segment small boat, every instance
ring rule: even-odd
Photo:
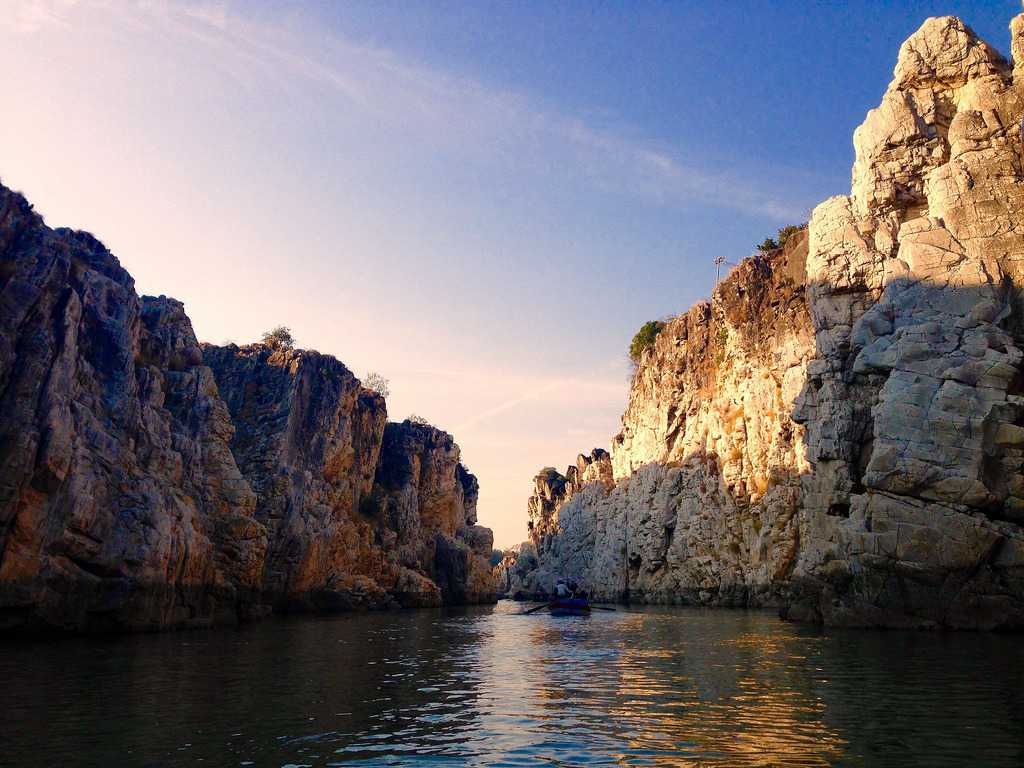
[[[561,598],[556,600],[549,605],[550,613],[553,616],[580,616],[589,615],[591,611],[589,600],[585,598]]]

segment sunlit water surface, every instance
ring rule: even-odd
[[[780,622],[769,613],[689,609],[601,612],[584,619],[518,615],[525,607],[505,601],[497,606],[456,612],[415,611],[269,621],[236,629],[0,646],[0,765],[65,766],[177,765],[262,766],[385,765],[650,765],[661,766],[963,765],[1024,766],[1024,639],[1019,636],[820,630]]]

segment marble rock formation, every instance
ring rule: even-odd
[[[272,348],[266,345],[216,347],[198,344],[182,304],[170,298],[137,297],[132,279],[103,245],[87,233],[48,228],[20,194],[0,188],[0,631],[64,630],[148,630],[234,621],[276,611],[442,604],[494,599],[489,563],[491,531],[475,525],[476,479],[463,468],[452,436],[428,426],[387,423],[383,398],[367,390],[338,360],[315,352]]]
[[[901,48],[891,85],[853,137],[856,152],[851,193],[817,206],[805,233],[770,255],[748,259],[703,303],[668,323],[638,364],[621,432],[611,443],[614,486],[595,482],[561,498],[531,498],[530,516],[543,507],[544,524],[531,531],[539,566],[524,579],[541,588],[554,576],[568,572],[604,598],[714,604],[779,605],[793,618],[837,624],[923,627],[1024,628],[1024,308],[1024,233],[1019,224],[1024,203],[1024,21],[1024,15],[1012,21],[1012,65],[953,16],[929,19]]]

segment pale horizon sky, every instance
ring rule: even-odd
[[[609,445],[627,401],[629,339],[645,320],[683,312],[712,289],[716,254],[737,262],[781,226],[806,220],[809,210],[828,195],[848,193],[852,131],[882,98],[901,42],[929,16],[955,12],[1004,53],[1017,2],[801,4],[398,2],[197,2],[170,0],[9,0],[0,14],[0,60],[6,92],[0,130],[0,181],[25,193],[51,225],[86,229],[101,239],[134,277],[138,291],[182,299],[201,341],[249,343],[276,324],[291,326],[299,345],[335,355],[359,376],[376,370],[390,380],[389,418],[418,414],[452,433],[481,484],[479,516],[503,548],[526,538],[526,502],[535,472],[544,465],[567,466],[578,453]]]

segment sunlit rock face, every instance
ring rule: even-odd
[[[539,475],[529,504],[532,540],[540,566],[514,584],[513,589],[550,593],[558,577],[569,574],[600,598],[739,605],[778,599],[777,587],[793,567],[797,550],[800,474],[807,470],[802,429],[788,417],[801,388],[807,362],[813,353],[813,338],[802,279],[807,252],[807,233],[800,232],[773,254],[743,262],[717,289],[712,300],[670,320],[638,363],[621,433],[612,440],[611,453],[600,451],[579,459],[566,478],[548,469]]]
[[[545,514],[557,523],[534,533],[541,580],[570,571],[603,597],[710,603],[782,604],[793,618],[858,625],[1018,628],[1024,626],[1024,395],[1022,368],[1024,255],[1021,120],[1024,113],[1024,76],[955,17],[929,19],[901,49],[893,82],[853,137],[856,151],[851,196],[832,198],[815,208],[806,237],[767,257],[747,260],[716,290],[712,300],[671,321],[639,363],[620,435],[611,443],[615,488],[600,484],[577,491]],[[1017,68],[1024,56],[1024,16],[1011,24]]]
[[[459,463],[459,450],[450,435],[428,426],[386,423],[385,404],[334,358],[309,351],[199,345],[181,303],[169,298],[137,297],[132,279],[106,249],[88,233],[49,229],[22,196],[0,188],[0,630],[66,629],[75,631],[146,630],[231,622],[279,610],[332,610],[493,600],[490,530],[476,525],[477,480]]]
[[[1024,625],[1023,444],[1017,437],[1024,419],[1021,379],[1024,260],[1021,123],[1024,85],[1007,62],[956,18],[929,19],[902,47],[891,86],[856,134],[852,196],[832,199],[814,209],[806,282],[816,337],[816,356],[793,418],[807,427],[808,456],[815,471],[804,480],[804,544],[795,573],[793,615],[837,623],[995,627]]]

